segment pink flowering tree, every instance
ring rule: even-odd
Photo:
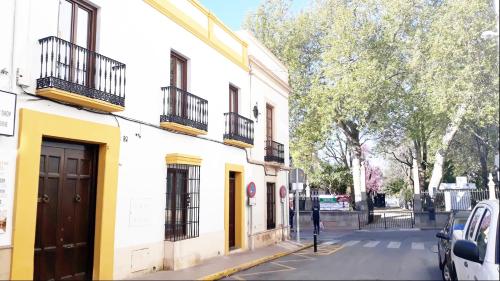
[[[383,174],[380,168],[375,166],[369,165],[371,164],[367,161],[366,160],[365,169],[366,193],[374,194],[378,193],[381,189],[383,180]]]

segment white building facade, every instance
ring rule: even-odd
[[[74,277],[109,279],[136,277],[151,271],[180,269],[192,266],[208,258],[265,246],[288,238],[288,211],[287,198],[289,153],[288,116],[288,76],[286,68],[248,32],[235,33],[195,0],[126,0],[122,1],[86,0],[5,0],[0,3],[0,97],[17,99],[15,108],[0,104],[0,110],[15,113],[2,123],[14,129],[0,132],[0,279],[36,279]],[[249,199],[247,188],[256,191],[253,199]]]

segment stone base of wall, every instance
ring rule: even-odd
[[[0,247],[0,280],[9,280],[10,278],[11,257],[12,252],[12,248],[10,247]]]
[[[359,217],[361,214],[360,212],[352,211],[347,212],[337,211],[320,211],[320,219],[324,225],[326,229],[332,229],[336,227],[350,229],[359,229]],[[300,211],[300,227],[313,228],[312,215],[312,211]]]
[[[415,224],[415,228],[434,228],[439,229],[443,228],[446,224],[448,220],[450,212],[436,212],[435,215],[435,220],[430,220],[429,213],[430,212],[415,212],[414,215]]]
[[[289,235],[289,228],[287,227],[282,228],[280,225],[278,228],[264,231],[256,233],[249,235],[249,248],[252,250],[257,248],[264,247],[274,244],[287,239]]]
[[[165,270],[178,270],[194,266],[207,259],[220,255],[224,255],[224,231],[220,232],[215,232],[201,235],[200,237],[184,240],[174,242],[166,241],[164,243],[164,259],[163,264]]]

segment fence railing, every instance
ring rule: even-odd
[[[272,161],[280,163],[284,163],[284,145],[280,143],[270,140],[266,140],[265,143],[265,155],[264,160],[267,161]]]
[[[468,189],[455,189],[451,190],[439,190],[434,193],[433,207],[437,211],[464,210],[469,210],[473,208],[480,201],[489,199],[489,191],[481,189],[474,190]],[[431,197],[428,192],[421,192],[421,197],[423,210],[427,211],[431,205]]]
[[[239,115],[233,112],[224,113],[225,119],[225,128],[224,139],[230,139],[244,142],[253,145],[254,137],[254,125],[253,121],[249,119]]]
[[[126,66],[122,63],[77,45],[54,36],[50,36],[39,40],[41,46],[40,65],[40,76],[37,80],[37,89],[50,88],[55,88],[74,93],[94,99],[105,101],[120,106],[124,106],[125,102]]]
[[[163,113],[160,118],[160,122],[172,122],[206,131],[208,130],[208,101],[181,89],[171,86],[166,87],[162,87],[163,95]]]

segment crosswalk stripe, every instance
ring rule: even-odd
[[[387,246],[387,248],[397,249],[400,248],[401,244],[401,242],[393,241],[391,241]]]
[[[369,242],[364,245],[363,246],[363,247],[367,247],[372,248],[376,246],[381,242],[379,241],[371,241]]]
[[[423,250],[424,248],[424,243],[414,242],[413,241],[411,246],[412,250]]]
[[[347,242],[343,245],[346,246],[353,246],[360,242],[359,240],[352,240]]]
[[[339,240],[332,240],[330,241],[324,242],[320,245],[332,245],[337,243],[341,241]]]

